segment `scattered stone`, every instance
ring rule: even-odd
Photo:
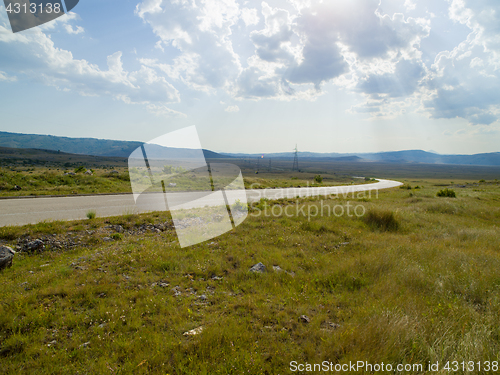
[[[27,243],[23,249],[23,251],[29,252],[30,253],[37,252],[41,251],[45,249],[45,246],[43,241],[39,239],[37,239],[33,241]]]
[[[16,185],[15,185],[13,189],[13,190],[18,191],[22,190],[22,188],[20,186]]]
[[[58,341],[54,340],[47,344],[48,348],[49,347],[54,345],[58,343],[56,342]]]
[[[89,346],[90,344],[90,342],[86,342],[80,345],[81,348],[85,348]]]
[[[266,271],[266,267],[260,262],[251,267],[249,271],[251,272],[262,273]]]
[[[175,183],[170,183],[169,182],[168,187],[175,187],[178,185]]]
[[[171,289],[174,294],[175,297],[179,296],[183,293],[180,291],[180,287],[178,286],[175,287]]]
[[[184,336],[194,336],[200,334],[203,330],[203,326],[201,326],[199,327],[194,329],[183,333]]]
[[[107,323],[103,323],[99,325],[98,328],[105,328],[107,325]]]
[[[64,173],[63,176],[69,176],[67,175],[71,176],[75,176],[77,174],[73,172],[66,172],[68,173]]]
[[[309,323],[310,322],[310,318],[305,315],[301,315],[299,318],[299,322],[305,323]]]
[[[321,324],[321,328],[324,330],[329,330],[333,329],[334,330],[339,328],[342,327],[338,324],[330,322],[326,322],[326,321]]]
[[[203,294],[199,296],[199,300],[200,299],[204,301],[208,300],[207,299],[207,296],[204,294]]]
[[[87,268],[83,266],[75,266],[74,269],[77,270],[86,270]]]
[[[92,176],[93,175],[92,171],[88,170],[87,171],[83,173],[86,175],[88,175]]]
[[[113,170],[109,173],[112,174],[119,174],[119,171],[115,170]]]
[[[110,237],[104,237],[103,240],[105,242],[110,242],[114,240]]]
[[[1,246],[0,249],[0,270],[7,268],[12,266],[12,261],[14,257],[15,253],[16,252],[9,247],[5,246]]]
[[[161,287],[165,287],[164,288],[169,286],[170,285],[169,283],[160,281],[157,285]]]
[[[276,272],[280,272],[283,271],[280,266],[273,266],[273,270]]]
[[[215,275],[210,279],[215,280],[222,280],[223,278],[224,277],[220,277]]]

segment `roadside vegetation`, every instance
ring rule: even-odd
[[[441,180],[408,180],[409,189],[394,189],[371,196],[334,199],[321,202],[316,199],[288,199],[256,202],[245,222],[232,231],[210,241],[180,250],[170,216],[166,212],[67,222],[47,222],[34,225],[0,228],[0,242],[18,250],[12,266],[0,272],[0,351],[3,373],[182,374],[289,374],[289,362],[306,363],[365,361],[373,363],[419,363],[457,361],[500,361],[500,183],[493,181],[461,183]],[[348,205],[363,205],[366,215],[337,217],[265,216],[275,205],[312,207]],[[456,191],[456,198],[435,196],[445,186]],[[267,268],[263,273],[248,272],[259,261]],[[44,245],[29,247],[38,238]]]

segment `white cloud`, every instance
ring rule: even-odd
[[[231,113],[235,113],[239,111],[239,107],[236,105],[232,105],[234,106],[229,106],[224,110],[227,112]]]
[[[71,25],[67,24],[64,27],[66,31],[70,34],[79,34],[84,32],[84,28],[80,26],[76,26],[76,28],[73,28]]]
[[[107,71],[83,59],[75,59],[70,51],[58,48],[48,34],[44,33],[43,27],[37,27],[25,33],[13,33],[5,27],[6,19],[0,13],[0,61],[5,72],[11,75],[15,74],[20,79],[30,79],[65,91],[69,90],[74,91],[86,96],[95,96],[106,95],[130,104],[136,104],[161,106],[167,103],[179,102],[180,98],[177,90],[162,76],[152,69],[144,65],[135,71],[124,70],[121,51],[107,57]],[[75,19],[76,15],[70,13],[67,18],[65,15],[45,26],[45,30],[56,30],[60,27],[66,28],[68,20]]]
[[[241,12],[241,17],[246,25],[247,26],[255,25],[259,23],[260,19],[259,15],[258,17],[257,9],[253,8],[254,9],[244,8],[243,8]]]
[[[5,73],[6,72],[0,71],[0,82],[4,81],[5,82],[13,82],[17,80],[17,77],[13,76],[10,76]]]

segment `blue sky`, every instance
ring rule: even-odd
[[[369,152],[412,149],[434,150],[441,153],[463,153],[498,152],[500,133],[500,2],[496,0],[287,0],[249,1],[227,0],[183,0],[105,1],[81,0],[72,12],[39,27],[12,34],[4,6],[0,8],[0,131],[146,141],[180,128],[196,124],[203,148],[231,152],[272,152],[291,151],[297,142],[300,150],[322,152]]]

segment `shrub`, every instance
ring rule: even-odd
[[[455,198],[456,196],[456,195],[455,191],[451,189],[445,188],[445,189],[438,191],[436,195],[439,197],[446,197]]]
[[[405,189],[410,190],[412,189],[411,185],[410,185],[406,183],[405,183],[399,187],[401,188],[399,189]]]
[[[113,240],[121,240],[123,239],[123,235],[119,233],[115,233],[110,236]]]
[[[317,183],[322,183],[323,179],[324,178],[320,175],[316,175],[314,178],[314,181]]]
[[[79,167],[74,170],[75,173],[82,173],[86,172],[86,168],[82,166]]]
[[[480,181],[479,179],[479,183],[483,183],[486,182],[485,179],[481,179]]]
[[[243,212],[247,211],[248,207],[245,203],[244,205],[239,199],[235,201],[231,207],[233,210]]]
[[[91,220],[95,218],[96,216],[96,212],[93,210],[89,210],[91,211],[88,211],[86,215],[89,220]]]
[[[396,218],[392,211],[383,211],[374,209],[370,209],[364,218],[365,223],[373,229],[377,229],[383,231],[397,231],[399,228],[399,223]]]

